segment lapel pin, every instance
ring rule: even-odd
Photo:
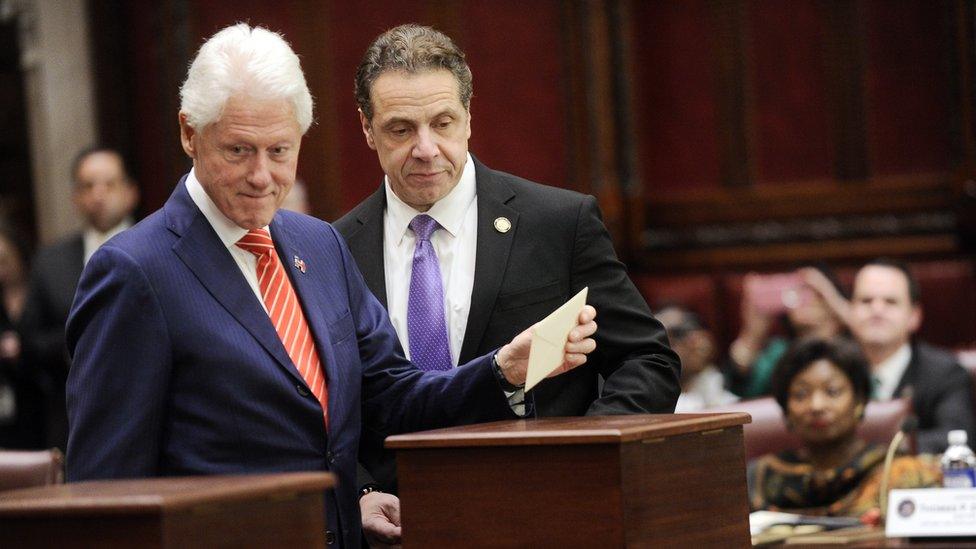
[[[306,265],[304,261],[297,256],[294,256],[294,265],[298,270],[299,268],[300,272],[304,274],[306,271]]]
[[[503,234],[508,232],[512,226],[510,220],[505,217],[499,217],[495,219],[493,224],[496,231]]]

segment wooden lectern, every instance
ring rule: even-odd
[[[751,547],[742,425],[751,421],[745,413],[650,415],[561,418],[509,421],[451,428],[388,437],[386,447],[396,450],[404,546],[415,547],[705,547]]]
[[[141,548],[238,547],[325,547],[324,491],[334,485],[332,474],[311,472],[259,475],[192,477],[97,481],[31,488],[0,493],[0,547],[137,547]]]

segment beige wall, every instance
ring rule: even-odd
[[[77,151],[94,142],[97,136],[93,85],[87,23],[86,4],[84,0],[25,0],[17,3],[21,32],[22,67],[24,71],[34,193],[38,233],[41,242],[47,243],[78,228],[81,223],[71,203],[70,163]]]

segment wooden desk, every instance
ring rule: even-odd
[[[826,547],[840,547],[856,549],[885,549],[904,548],[927,549],[976,549],[976,541],[962,540],[949,541],[929,540],[920,539],[916,540],[911,540],[904,538],[886,538],[882,537],[876,540],[857,541],[848,543],[827,544],[823,543],[813,544],[805,544],[800,540],[784,543],[762,545],[758,547],[785,549],[822,549]]]
[[[325,543],[324,491],[334,485],[332,474],[311,472],[263,475],[163,478],[85,482],[25,489],[0,493],[0,547],[220,547],[323,547]]]
[[[651,415],[562,418],[497,422],[388,437],[385,446],[396,450],[404,547],[702,547],[750,547],[742,424],[750,420],[744,412],[713,414]]]
[[[924,549],[976,549],[976,538],[891,538],[885,537],[884,527],[873,527],[859,526],[815,533],[807,535],[797,535],[786,538],[773,536],[764,540],[762,535],[753,538],[754,547],[791,549],[820,548],[827,546],[854,548],[899,548],[912,547]]]

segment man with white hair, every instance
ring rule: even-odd
[[[312,121],[312,102],[297,56],[280,35],[242,23],[219,31],[200,48],[182,88],[179,118],[182,146],[194,163],[163,208],[102,246],[87,264],[66,329],[73,362],[68,381],[69,440],[66,466],[69,480],[159,476],[329,470],[339,482],[327,496],[327,543],[356,547],[361,540],[356,480],[356,456],[361,423],[388,433],[513,417],[501,385],[524,382],[531,334],[522,332],[510,343],[451,372],[422,372],[406,360],[385,310],[370,293],[339,235],[325,221],[278,209],[293,184],[301,140]],[[594,309],[585,307],[571,335],[559,373],[582,364],[593,347]]]

